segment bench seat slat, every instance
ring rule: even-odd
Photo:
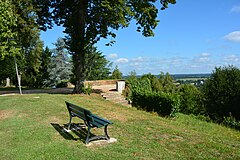
[[[103,118],[100,117],[94,114],[90,115],[93,116],[91,117],[95,119],[93,120],[97,120],[102,121],[105,123],[112,124],[112,122]]]
[[[93,120],[88,122],[93,125],[95,127],[99,128],[103,126],[105,126],[109,124],[108,122],[104,121],[104,119],[101,120],[101,119],[96,118],[92,116],[87,116]]]
[[[86,118],[84,112],[81,112],[77,110],[72,110],[72,115],[75,116],[76,116],[84,120],[86,120]]]

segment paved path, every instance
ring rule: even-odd
[[[24,94],[28,94],[41,93],[51,93],[49,94],[53,93],[51,94],[58,93],[68,94],[72,93],[73,89],[71,88],[57,88],[55,89],[40,89],[26,90],[22,90],[23,95]],[[0,95],[16,94],[19,94],[19,90],[14,90],[10,91],[0,91]]]
[[[131,106],[122,94],[116,91],[116,85],[112,84],[114,85],[105,85],[93,86],[93,88],[96,93],[100,93],[105,100],[111,101],[115,103],[120,104],[124,106]],[[72,88],[57,88],[55,89],[40,89],[26,90],[22,90],[22,93],[25,94],[46,93],[54,94],[56,93],[67,94],[71,94],[73,90]],[[10,91],[0,91],[0,96],[4,96],[8,95],[19,94],[19,91],[17,90],[14,90]]]

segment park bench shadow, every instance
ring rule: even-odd
[[[73,126],[70,132],[69,132],[66,130],[68,126],[68,124],[64,124],[62,125],[54,123],[51,123],[51,124],[55,130],[59,132],[59,133],[64,139],[69,140],[77,141],[79,140],[83,142],[84,144],[85,142],[85,140],[87,135],[87,131],[85,127],[84,126],[83,128],[84,124],[76,123],[72,123],[72,127]],[[90,136],[95,136],[95,135],[91,133]],[[74,136],[75,133],[75,138]],[[77,135],[77,139],[76,137]]]

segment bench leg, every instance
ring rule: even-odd
[[[107,129],[108,125],[106,125],[104,129],[105,135],[107,138],[108,139],[110,139],[109,134],[108,136]]]
[[[87,144],[91,141],[103,139],[104,140],[109,140],[110,138],[107,132],[107,126],[109,125],[106,125],[104,129],[104,131],[105,135],[103,136],[94,136],[90,138],[90,133],[91,135],[90,131],[91,127],[89,125],[88,127],[88,131],[86,140],[86,144]]]
[[[91,127],[89,126],[88,125],[88,130],[87,137],[85,143],[88,144],[90,140],[89,141]]]
[[[71,125],[72,117],[70,114],[70,120],[68,126],[68,130],[72,129],[71,128]]]

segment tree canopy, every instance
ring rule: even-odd
[[[108,79],[111,72],[110,71],[110,67],[111,69],[112,63],[110,61],[109,62],[103,54],[102,56],[102,52],[98,51],[96,47],[92,46],[89,46],[88,49],[88,53],[86,59],[88,66],[86,69],[87,69],[87,73],[86,80],[97,80]]]
[[[119,66],[115,66],[115,69],[113,70],[111,78],[114,79],[122,79],[122,74],[118,67]]]
[[[240,70],[236,67],[232,66],[228,66],[226,67],[221,67],[215,68],[215,70],[212,74],[210,78],[205,82],[202,88],[202,90],[205,96],[206,109],[207,115],[208,115],[213,119],[217,121],[223,121],[224,117],[227,117],[232,116],[238,120],[240,120],[240,106],[239,108],[240,100]]]
[[[17,34],[14,30],[13,32],[13,28],[17,26],[17,19],[14,14],[13,6],[10,0],[0,0],[0,59],[2,59],[6,56],[4,55],[8,55],[11,53],[15,53],[17,48],[13,47],[17,44],[16,43],[13,39],[15,39],[17,35]]]

